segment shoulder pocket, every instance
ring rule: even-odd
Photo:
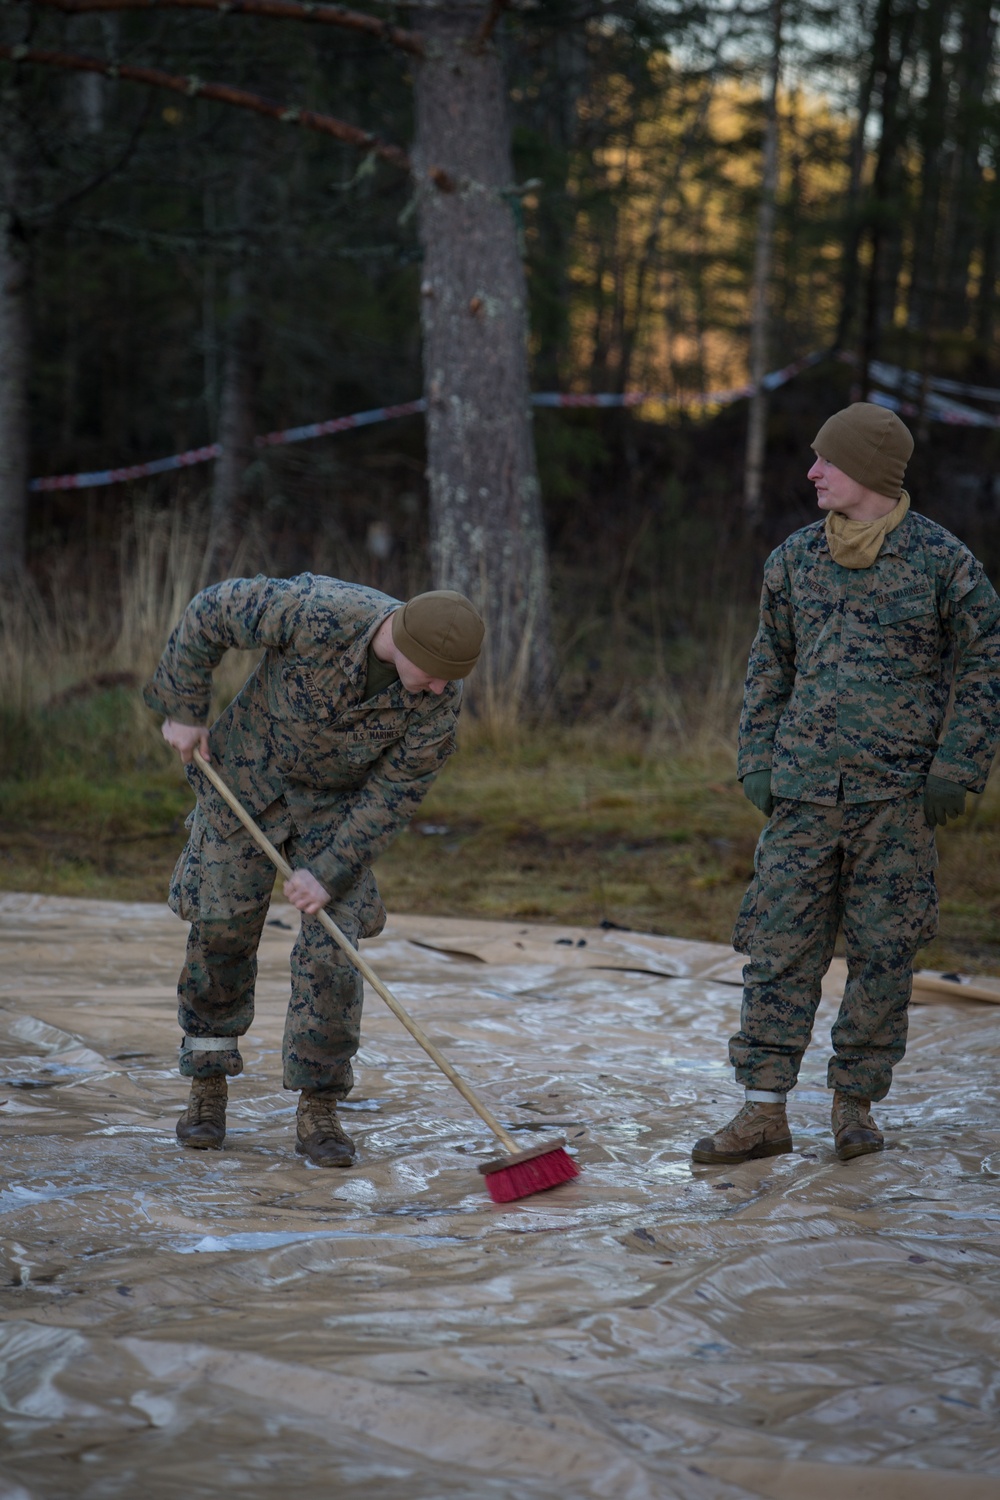
[[[912,619],[916,619],[925,614],[935,615],[935,603],[933,597],[930,594],[889,602],[877,608],[877,615],[882,626]]]

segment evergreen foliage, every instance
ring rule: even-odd
[[[30,473],[45,474],[131,463],[212,442],[220,433],[228,344],[238,310],[249,319],[249,399],[257,432],[414,398],[420,391],[420,258],[413,184],[405,172],[352,146],[208,100],[9,59],[0,62],[5,243],[30,276]],[[738,508],[742,407],[719,420],[693,397],[747,380],[751,289],[774,4],[638,0],[549,0],[490,8],[509,86],[516,178],[510,196],[529,274],[534,389],[664,392],[668,400],[632,414],[543,414],[536,423],[546,516],[557,571],[590,536],[610,492],[627,531],[649,507],[664,515],[650,476],[667,474],[712,515]],[[917,372],[909,398],[928,476],[949,485],[981,532],[992,512],[997,433],[947,432],[926,420],[931,376],[1000,385],[996,342],[999,202],[996,14],[988,0],[859,0],[848,13],[813,0],[784,0],[778,119],[778,179],[768,307],[771,367],[824,347],[853,357],[853,366],[827,363],[796,397],[772,403],[764,487],[763,543],[795,519],[805,492],[786,459],[831,404],[862,392],[873,360],[891,360]],[[413,134],[412,55],[375,36],[301,21],[163,6],[73,13],[72,0],[14,0],[0,15],[0,43],[100,58],[238,86],[294,107],[319,109],[408,150]],[[375,581],[401,588],[427,580],[422,421],[413,417],[373,432],[256,452],[243,475],[251,524],[283,571],[311,565],[319,529]],[[28,539],[37,562],[58,537],[115,536],[133,498],[125,488],[31,499]],[[142,486],[163,505],[212,483],[208,469]],[[373,522],[387,521],[396,549],[390,567],[365,547]],[[408,26],[422,7],[358,4],[362,14]]]

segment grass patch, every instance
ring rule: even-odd
[[[616,745],[591,730],[546,730],[525,737],[519,746],[502,754],[483,743],[460,752],[432,789],[420,815],[379,864],[380,881],[389,905],[415,912],[595,925],[603,921],[648,931],[725,941],[733,923],[725,893],[743,888],[751,872],[757,820],[734,782],[731,758],[717,751],[711,759],[685,762]]]
[[[679,506],[654,548],[650,533],[619,571],[602,566],[599,578],[563,565],[556,584],[572,629],[560,650],[559,712],[566,727],[527,728],[504,696],[482,720],[462,724],[462,751],[449,763],[414,821],[378,864],[378,878],[390,911],[592,925],[605,921],[637,930],[728,943],[762,822],[735,784],[732,740],[756,608],[701,563],[715,553],[699,530],[681,544],[671,527],[694,515]],[[203,582],[204,506],[177,504],[162,512],[137,507],[110,558],[63,548],[49,557],[42,581],[0,594],[0,889],[129,900],[164,901],[193,799],[176,758],[138,695],[183,607]],[[1000,973],[1000,783],[957,826],[939,832],[942,935],[921,957],[925,966]],[[229,652],[214,675],[217,709],[229,701],[253,666],[253,653]],[[315,565],[351,577],[349,560],[330,556]],[[268,564],[247,554],[246,572]]]
[[[118,687],[64,700],[56,699],[32,714],[6,715],[0,726],[4,772],[0,780],[0,887],[45,893],[146,900],[162,899],[175,858],[184,841],[184,820],[192,804],[192,793],[134,689]]]
[[[460,751],[436,782],[416,818],[377,865],[379,882],[389,910],[434,915],[592,925],[605,921],[636,930],[726,943],[749,876],[761,820],[735,783],[733,750],[709,738],[697,755],[607,724],[526,730],[498,749],[469,726]],[[97,695],[81,721],[79,703],[50,709],[29,762],[19,759],[0,783],[0,889],[161,902],[183,838],[192,796],[177,762],[132,693],[119,689]],[[1000,974],[1000,785],[976,801],[970,816],[940,834],[941,935],[919,960],[923,966]]]

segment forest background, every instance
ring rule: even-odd
[[[0,886],[17,889],[161,900],[191,797],[137,694],[182,606],[199,586],[228,572],[333,572],[403,597],[427,586],[461,586],[484,600],[494,645],[465,719],[462,748],[378,873],[395,909],[624,926],[727,941],[760,824],[734,781],[734,733],[763,557],[814,512],[809,442],[826,414],[861,396],[897,405],[918,439],[908,478],[915,505],[967,540],[997,580],[1000,563],[1000,365],[996,341],[1000,215],[997,9],[987,0],[858,0],[844,8],[797,0],[695,4],[682,0],[427,0],[343,8],[286,0],[6,0],[0,29]],[[988,792],[961,826],[941,833],[943,933],[926,961],[1000,972],[1000,796]],[[297,443],[255,445],[254,436],[424,398],[428,411]],[[122,483],[45,487],[38,479],[125,467],[215,444],[216,460]],[[528,393],[615,397],[619,404],[534,407]],[[221,703],[249,663],[232,659],[218,675]]]

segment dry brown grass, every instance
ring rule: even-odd
[[[735,783],[733,741],[752,617],[735,607],[713,612],[702,636],[693,630],[679,646],[648,633],[645,655],[635,649],[610,657],[605,679],[579,686],[569,668],[564,691],[584,707],[576,722],[529,722],[497,691],[477,718],[463,721],[460,751],[429,793],[420,815],[379,864],[379,877],[389,908],[432,914],[591,924],[607,921],[635,929],[726,942],[748,877],[761,820]],[[34,588],[0,601],[0,888],[142,900],[162,900],[183,833],[191,793],[135,686],[147,676],[183,606],[200,585],[204,536],[188,514],[139,514],[121,546],[119,578],[111,589],[96,568],[55,570],[48,595]],[[1000,973],[1000,782],[960,824],[939,834],[942,935],[922,959],[927,965]],[[216,675],[220,706],[245,679],[253,656],[231,652]],[[266,566],[266,556],[247,553],[247,569]]]

